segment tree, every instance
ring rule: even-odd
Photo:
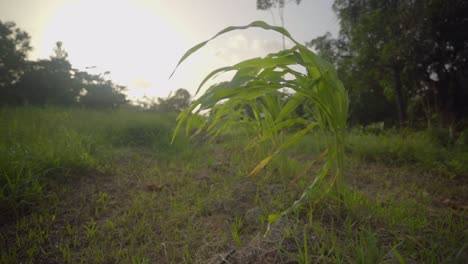
[[[317,49],[319,54],[332,59],[338,67],[338,73],[350,90],[351,104],[351,118],[356,117],[354,109],[360,109],[363,115],[387,104],[386,100],[393,99],[400,125],[406,121],[409,101],[412,106],[419,101],[424,102],[425,109],[432,109],[436,112],[445,112],[454,113],[461,118],[467,111],[463,103],[467,99],[466,77],[466,62],[468,43],[466,34],[459,34],[458,29],[468,26],[466,16],[468,2],[459,0],[453,1],[436,0],[432,1],[417,0],[411,1],[389,0],[336,0],[333,7],[340,21],[341,29],[337,39],[333,39],[328,34],[310,41],[308,45]],[[363,106],[360,101],[364,98],[378,99],[379,103],[366,102]],[[393,116],[386,110],[382,112],[381,120]]]
[[[325,35],[316,38],[305,44],[317,50],[318,55],[333,63],[337,69],[340,78],[344,83],[349,91],[350,103],[350,124],[368,124],[384,120],[390,121],[396,118],[394,108],[386,95],[388,95],[389,82],[382,79],[377,76],[378,71],[376,71],[374,63],[370,61],[375,59],[360,57],[358,52],[350,43],[353,36],[350,33],[349,24],[345,24],[342,29],[338,38],[334,39],[328,31]],[[372,68],[368,67],[369,63],[374,66]],[[365,59],[370,60],[365,63]]]
[[[442,117],[441,121],[447,125],[452,125],[454,119],[460,119],[468,116],[468,107],[466,103],[468,99],[468,59],[468,36],[460,32],[460,29],[468,28],[468,2],[461,0],[446,1],[440,0],[436,0],[428,2],[420,0],[416,1],[419,5],[419,14],[425,18],[419,22],[417,57],[418,55],[418,73],[421,77],[421,81],[425,84],[425,89],[419,91],[419,95],[423,96],[431,104],[434,111]]]
[[[174,106],[177,112],[180,112],[189,106],[190,104],[191,95],[190,94],[187,90],[181,88],[177,90],[176,90],[175,94],[171,98],[170,100],[171,102]]]
[[[409,60],[412,53],[411,29],[404,24],[405,20],[404,14],[401,10],[405,7],[397,0],[371,1],[347,1],[337,0],[334,5],[335,10],[339,14],[342,27],[342,34],[345,34],[349,39],[350,48],[353,52],[355,63],[362,65],[367,65],[367,67],[361,67],[361,75],[366,75],[377,81],[380,85],[381,89],[387,89],[387,94],[390,94],[395,99],[400,125],[406,121],[406,112],[405,93],[409,88],[402,83],[402,77],[404,69],[404,63]],[[371,75],[362,72],[371,70]],[[394,92],[388,93],[389,90]]]
[[[126,87],[117,85],[111,81],[105,79],[103,75],[94,75],[74,69],[68,59],[68,54],[65,50],[62,42],[57,42],[54,51],[54,55],[47,59],[32,61],[26,60],[27,52],[31,50],[29,42],[30,38],[28,34],[20,29],[12,22],[2,23],[0,20],[0,104],[10,104],[19,105],[23,104],[44,105],[48,104],[59,105],[71,105],[79,103],[91,107],[116,107],[126,102],[126,97],[123,93]]]
[[[271,12],[274,24],[276,24],[276,20],[274,15],[273,14],[272,9],[274,8],[278,9],[278,13],[281,23],[281,27],[285,28],[283,27],[285,26],[284,19],[284,9],[286,4],[290,2],[291,2],[291,0],[287,1],[283,0],[257,0],[257,9],[262,10],[268,10]],[[285,49],[285,38],[282,34],[282,41],[283,49]],[[294,0],[295,4],[301,4],[299,3],[303,0]]]
[[[14,22],[2,22],[0,19],[0,103],[4,104],[7,103],[13,103],[18,100],[13,87],[20,77],[24,70],[26,62],[27,53],[32,49],[30,45],[30,36],[24,31],[18,28]]]
[[[162,98],[158,98],[158,103],[154,105],[154,109],[161,112],[175,112],[179,113],[189,106],[191,102],[191,100],[190,102],[191,97],[190,93],[186,90],[182,88],[180,88],[172,95],[170,94],[167,99]]]
[[[75,78],[79,84],[81,93],[78,102],[82,105],[86,107],[95,108],[116,108],[123,104],[127,103],[126,95],[123,93],[127,87],[115,84],[111,81],[105,79],[103,75],[93,75],[86,72],[75,72]]]
[[[64,51],[62,42],[57,42],[54,50],[55,54],[48,59],[27,62],[24,73],[19,80],[16,86],[17,93],[19,98],[19,103],[26,104],[42,105],[46,104],[63,105],[70,105],[76,103],[80,92],[80,88],[74,77],[75,72],[67,58],[68,54]]]

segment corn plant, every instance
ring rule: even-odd
[[[335,186],[338,192],[342,192],[344,180],[344,142],[349,104],[347,92],[338,78],[333,65],[322,59],[291,37],[290,33],[282,27],[272,26],[262,21],[256,21],[244,26],[232,26],[224,29],[207,41],[202,42],[188,50],[179,61],[171,76],[180,64],[192,54],[212,40],[221,35],[234,30],[253,28],[259,28],[275,31],[290,39],[295,45],[291,48],[274,53],[261,58],[255,58],[243,61],[234,65],[217,69],[208,74],[198,87],[196,94],[198,94],[205,83],[216,75],[230,71],[236,72],[230,81],[222,82],[211,86],[183,112],[177,117],[178,123],[173,136],[173,140],[184,124],[186,125],[186,133],[190,133],[194,127],[194,120],[202,111],[211,110],[211,114],[202,125],[198,125],[197,132],[206,131],[215,136],[235,122],[236,126],[244,123],[253,127],[257,134],[253,142],[257,143],[267,140],[272,140],[274,148],[271,153],[258,164],[251,172],[251,176],[258,174],[273,158],[306,134],[319,130],[327,135],[327,147],[325,151],[325,162],[321,170],[299,199],[288,209],[279,214],[274,214],[269,216],[270,223],[296,209],[314,188],[318,184],[328,175],[331,179],[331,186]],[[307,114],[307,118],[298,116],[293,114],[298,106],[303,106]],[[301,129],[293,133],[281,133],[287,128],[296,127],[299,123]],[[250,118],[245,115],[245,108],[250,109]]]

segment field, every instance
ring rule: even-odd
[[[291,214],[274,223],[267,233],[267,215],[285,210],[300,196],[321,166],[320,156],[324,137],[319,133],[307,136],[282,155],[277,157],[257,176],[250,178],[249,173],[266,154],[268,145],[246,151],[244,147],[248,140],[244,130],[229,131],[210,143],[203,135],[190,139],[181,134],[171,146],[170,142],[177,115],[125,110],[94,110],[22,107],[0,109],[0,263],[463,263],[468,257],[468,135],[464,134],[453,140],[441,131],[384,131],[377,129],[351,129],[346,142],[346,192],[340,197],[319,188],[310,201]],[[316,163],[309,162],[314,156],[318,159]]]

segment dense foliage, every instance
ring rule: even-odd
[[[316,48],[323,59],[290,37],[289,32],[258,21],[244,27],[229,27],[211,39],[235,29],[256,27],[279,32],[296,44],[292,48],[212,71],[199,87],[201,87],[215,75],[234,70],[235,73],[230,81],[214,84],[192,103],[190,94],[182,88],[165,98],[147,102],[143,109],[128,104],[125,109],[84,109],[61,106],[81,105],[95,108],[115,108],[125,101],[122,91],[125,88],[114,84],[105,75],[95,75],[73,69],[59,41],[52,57],[36,61],[28,61],[29,36],[12,23],[0,23],[0,263],[464,263],[467,258],[468,129],[454,135],[451,130],[436,128],[416,132],[413,128],[384,129],[384,122],[348,129],[348,92],[338,78],[343,78],[351,90],[351,121],[361,125],[384,120],[386,123],[426,120],[430,124],[437,120],[452,126],[466,115],[466,107],[459,100],[466,100],[466,35],[451,34],[458,26],[466,26],[465,5],[462,1],[335,0],[343,31],[336,40],[329,33],[307,44]],[[257,0],[264,6],[258,8],[282,8],[293,1]],[[170,142],[185,123],[188,132],[196,132],[192,142],[180,132],[174,145]],[[212,39],[192,47],[182,58],[179,64]],[[337,188],[338,192],[328,192],[333,185],[342,187],[346,167],[346,184],[351,188]],[[207,145],[207,137],[225,133]],[[263,236],[268,221],[269,236]],[[262,173],[265,177],[246,177]],[[174,122],[179,111],[179,123]]]
[[[80,105],[90,107],[116,107],[127,102],[124,93],[125,87],[115,84],[106,78],[104,73],[97,75],[74,69],[68,60],[68,55],[61,42],[57,42],[54,52],[55,54],[48,59],[41,59],[33,62],[27,59],[28,52],[32,49],[29,43],[30,39],[29,35],[20,29],[12,22],[0,23],[0,105]]]
[[[468,109],[465,103],[468,98],[468,81],[466,77],[468,72],[468,34],[462,34],[463,29],[468,27],[468,2],[461,0],[450,1],[436,0],[432,1],[422,0],[411,1],[389,0],[335,0],[333,7],[339,19],[341,28],[338,38],[334,38],[328,33],[309,42],[308,46],[315,48],[320,55],[333,62],[338,68],[338,73],[350,91],[351,107],[351,122],[355,124],[366,124],[383,121],[390,124],[424,121],[430,126],[435,121],[444,126],[456,126],[468,113]]]

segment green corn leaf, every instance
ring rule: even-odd
[[[260,85],[249,87],[244,87],[244,89],[237,87],[230,87],[230,83],[223,83],[223,85],[218,85],[214,87],[208,92],[206,94],[199,98],[198,102],[202,105],[202,109],[206,109],[210,108],[220,101],[225,99],[229,99],[235,97],[236,99],[247,100],[251,100],[263,95],[269,92],[274,92],[282,86],[278,85]]]
[[[295,111],[298,106],[302,104],[305,100],[305,97],[301,94],[297,93],[290,97],[288,101],[285,105],[281,110],[277,118],[278,120],[282,120],[289,115],[294,111]]]
[[[328,172],[331,167],[331,162],[327,161],[322,168],[319,174],[312,183],[308,186],[299,199],[294,202],[293,205],[284,211],[278,214],[270,214],[274,217],[268,219],[270,224],[274,222],[279,219],[279,218],[292,212],[298,208],[311,193],[315,188],[315,186],[321,182],[325,177],[328,173]]]
[[[262,28],[266,30],[272,30],[282,34],[288,38],[295,43],[301,45],[297,41],[293,39],[288,31],[281,27],[273,26],[268,24],[263,21],[255,21],[245,26],[231,26],[224,29],[208,40],[200,43],[189,49],[181,58],[174,69],[169,78],[171,78],[174,73],[181,63],[186,60],[189,56],[204,46],[210,41],[214,39],[223,34],[227,33],[231,31],[257,27],[258,28]]]
[[[329,160],[327,160],[320,172],[311,184],[308,186],[299,199],[294,202],[293,205],[281,213],[282,215],[286,215],[292,212],[298,208],[311,193],[315,188],[315,186],[321,182],[325,177],[328,173],[331,167],[332,162]]]
[[[267,130],[266,130],[264,134],[258,141],[258,142],[262,142],[266,140],[272,136],[275,133],[280,130],[284,128],[291,127],[295,125],[299,125],[300,124],[305,125],[309,123],[310,122],[302,118],[296,118],[294,119],[289,119],[276,124]]]
[[[402,256],[399,251],[395,248],[392,249],[394,250],[392,250],[395,256],[400,264],[405,264],[407,263]]]
[[[177,120],[178,122],[173,134],[171,141],[171,145],[173,143],[183,124],[187,121],[191,114],[194,109],[196,108],[197,104],[192,104],[190,107],[183,111],[177,116]]]
[[[265,68],[258,74],[257,78],[263,80],[274,82],[282,82],[286,83],[286,81],[283,77],[288,73],[286,70],[284,70],[285,67],[279,66],[281,67],[275,67]],[[278,69],[282,69],[283,70],[276,70]]]
[[[317,123],[313,123],[311,124],[310,124],[305,128],[301,130],[291,137],[284,143],[279,147],[277,151],[276,151],[271,155],[264,159],[253,169],[249,175],[250,176],[256,176],[271,160],[271,159],[283,150],[287,148],[291,145],[298,141],[298,140],[304,136],[309,132],[315,127],[317,126]]]
[[[232,70],[236,70],[232,67],[223,67],[218,69],[217,69],[208,74],[200,84],[195,93],[196,94],[198,94],[203,85],[210,79],[217,74],[224,72],[230,71]]]
[[[250,173],[249,176],[254,176],[258,175],[258,174],[271,160],[277,153],[275,151],[275,153],[262,160]]]
[[[280,151],[282,151],[290,146],[295,143],[316,127],[317,127],[318,123],[314,122],[310,124],[305,128],[296,133],[287,140],[286,142],[282,144],[277,152]]]
[[[199,108],[193,115],[189,113],[189,116],[186,122],[186,132],[185,130],[186,135],[189,135],[191,131],[193,126],[194,126],[194,121],[193,117],[199,115],[197,114],[201,111],[200,110]]]
[[[260,70],[261,69],[259,69],[255,67],[250,67],[248,68],[240,68],[231,80],[230,82],[232,86],[238,86],[238,87],[246,85],[249,82],[256,79],[257,75]]]
[[[277,221],[277,220],[283,216],[283,214],[269,214],[268,217],[268,221],[269,223],[273,223]]]
[[[230,71],[234,70],[238,70],[238,72],[231,81],[237,85],[242,85],[245,81],[250,80],[256,77],[256,73],[258,73],[261,69],[265,68],[274,67],[273,69],[280,66],[287,65],[296,64],[293,56],[289,56],[287,57],[276,57],[256,58],[244,61],[232,66],[219,68],[209,73],[199,85],[195,94],[199,92],[205,83],[216,75],[221,73]],[[264,73],[264,78],[266,77],[271,81],[274,77],[276,81],[280,80],[279,78],[283,76],[286,73],[279,73],[274,75],[271,73],[266,75]],[[246,80],[242,82],[239,81],[244,79]]]
[[[239,63],[231,67],[238,69],[243,68],[252,68],[250,67],[261,68],[276,67],[279,65],[292,65],[297,64],[293,55],[287,55],[289,56],[273,57],[256,58],[247,60]]]
[[[193,102],[189,109],[182,112],[178,117],[178,123],[173,136],[173,141],[182,124],[186,122],[186,133],[190,132],[192,126],[199,125],[198,130],[207,128],[209,135],[216,136],[224,130],[240,124],[251,126],[251,131],[255,133],[255,137],[247,147],[253,146],[253,142],[260,142],[270,139],[277,150],[257,164],[249,175],[256,175],[272,160],[274,156],[283,151],[316,128],[320,128],[329,135],[326,160],[323,168],[303,193],[301,197],[289,208],[279,214],[270,215],[269,219],[270,223],[296,209],[308,195],[328,175],[338,182],[343,182],[344,154],[344,142],[349,105],[348,95],[343,85],[339,80],[332,64],[324,60],[292,38],[288,31],[282,28],[269,25],[262,21],[255,21],[245,26],[231,27],[226,28],[207,40],[196,45],[187,51],[178,62],[171,76],[182,62],[207,43],[219,36],[234,30],[253,28],[261,28],[275,31],[289,38],[295,43],[294,47],[259,58],[250,59],[231,66],[217,69],[208,74],[198,87],[197,92],[209,81],[217,75],[230,71],[237,71],[231,80],[213,85],[206,90],[203,95]],[[294,117],[293,113],[302,103],[308,115],[312,117],[313,122],[300,118]],[[193,117],[206,109],[211,109],[211,114],[201,126]],[[281,133],[284,128],[292,127],[297,124],[306,125],[306,127],[294,133]],[[282,88],[292,89],[294,93],[285,95]],[[284,96],[290,96],[287,101]]]

